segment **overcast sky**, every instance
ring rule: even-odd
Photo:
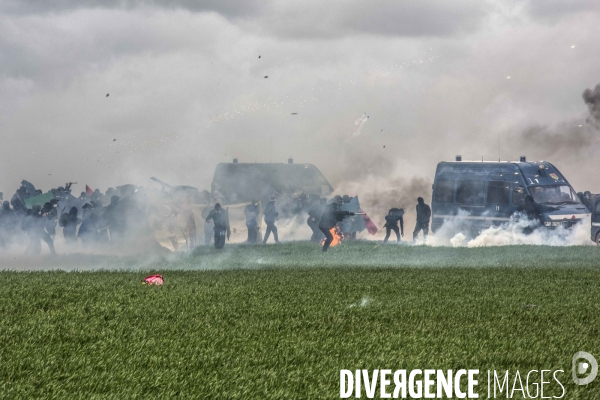
[[[457,153],[465,159],[516,159],[525,152],[529,159],[547,159],[555,163],[579,190],[600,191],[600,178],[590,173],[599,163],[587,159],[598,152],[598,131],[593,127],[581,93],[600,82],[600,2],[581,0],[481,1],[318,0],[107,1],[30,1],[2,0],[0,4],[0,189],[8,198],[25,178],[45,190],[70,181],[102,189],[131,182],[151,187],[150,175],[172,183],[209,188],[215,164],[239,158],[240,162],[284,162],[287,158],[315,164],[334,185],[381,177],[432,179],[438,160],[453,160]]]

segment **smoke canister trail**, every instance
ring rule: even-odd
[[[357,126],[357,128],[353,133],[352,135],[355,137],[359,136],[364,125],[367,121],[368,119],[368,115],[367,117],[366,113],[363,113],[363,115],[353,123]]]

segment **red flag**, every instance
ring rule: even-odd
[[[378,229],[371,219],[366,214],[362,215],[363,219],[364,219],[367,230],[370,233],[368,234],[374,235],[377,233]]]
[[[87,185],[86,184],[86,189],[85,187],[87,194],[91,196],[93,194],[93,190]]]

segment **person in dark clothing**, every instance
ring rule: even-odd
[[[266,230],[264,239],[262,244],[266,243],[272,231],[275,243],[279,243],[277,228],[275,225],[275,220],[279,214],[276,210],[275,205],[275,198],[271,198],[265,207],[264,212],[264,220],[266,224]]]
[[[63,233],[66,243],[72,245],[77,244],[77,227],[82,221],[78,216],[78,211],[77,207],[71,207],[68,214],[67,213],[63,213],[60,218],[59,225],[63,227]]]
[[[384,239],[384,243],[387,243],[388,240],[392,231],[394,231],[397,237],[397,242],[401,242],[401,236],[405,235],[404,234],[403,225],[403,219],[404,209],[392,208],[385,217],[386,223],[384,226],[386,229],[386,235]],[[400,229],[399,231],[398,222],[400,223]]]
[[[56,202],[54,201],[45,203],[42,209],[45,215],[46,220],[45,225],[45,229],[51,238],[54,238],[56,233],[57,211],[55,206]]]
[[[326,201],[325,199],[320,199],[319,203],[315,204],[309,208],[308,213],[309,216],[307,220],[307,223],[313,232],[310,241],[313,242],[320,242],[324,236],[319,228],[320,220],[324,210]]]
[[[98,218],[94,217],[93,206],[91,203],[87,203],[82,206],[82,222],[80,226],[78,231],[77,236],[81,241],[82,245],[89,246],[94,240],[94,234],[97,233],[97,219]]]
[[[227,230],[227,214],[225,210],[223,210],[220,204],[216,203],[213,210],[209,213],[206,219],[206,222],[210,222],[212,220],[214,224],[214,245],[216,249],[221,249],[224,247]]]
[[[417,219],[415,228],[413,232],[413,240],[414,242],[422,229],[424,238],[426,238],[429,232],[429,228],[428,227],[431,216],[431,211],[430,206],[424,203],[424,199],[422,197],[418,197],[418,203],[416,207]]]
[[[104,214],[104,218],[110,234],[110,241],[116,243],[120,241],[124,236],[126,227],[125,208],[118,195],[112,195],[110,204],[105,209]]]
[[[22,186],[21,187],[26,197],[23,197],[23,200],[27,198],[28,198],[36,196],[36,191],[35,186],[31,183],[25,180],[22,180],[21,184]],[[41,194],[41,193],[42,192],[38,193]]]
[[[12,238],[14,234],[15,228],[18,223],[18,217],[10,207],[10,203],[8,201],[4,201],[0,210],[0,248],[6,247],[10,243]]]
[[[592,195],[590,191],[586,191],[583,193],[583,197],[584,201],[582,201],[584,205],[588,208],[588,210],[592,211],[593,205],[592,199]]]
[[[0,210],[0,230],[4,230],[7,232],[13,232],[18,222],[18,217],[15,213],[10,207],[10,203],[8,201],[4,201]]]
[[[24,201],[27,197],[27,193],[25,189],[21,186],[12,197],[10,203],[15,213],[20,214],[22,215],[26,213],[26,209]]]
[[[99,189],[95,189],[91,197],[92,203],[95,202],[99,201],[102,202],[104,196],[100,191]]]
[[[330,230],[336,226],[339,221],[343,221],[344,217],[349,216],[355,215],[355,213],[347,211],[339,211],[339,205],[337,201],[333,201],[333,202],[326,206],[321,216],[319,224],[319,228],[326,238],[321,251],[326,252],[333,240],[333,236]]]
[[[244,212],[246,219],[246,223],[248,234],[247,242],[252,244],[256,243],[258,230],[258,223],[257,219],[259,214],[259,208],[256,200],[253,200],[251,204],[247,205],[244,210]]]
[[[25,230],[30,239],[30,242],[26,249],[25,254],[38,255],[41,253],[41,240],[47,243],[51,254],[55,255],[56,253],[54,248],[54,244],[52,239],[45,230],[46,219],[39,205],[34,205],[33,208],[27,211],[27,215],[22,219],[21,226],[23,230]]]

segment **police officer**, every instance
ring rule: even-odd
[[[264,220],[267,226],[263,243],[264,244],[266,243],[269,237],[272,231],[274,237],[275,243],[279,243],[278,236],[277,228],[275,225],[275,220],[279,214],[276,210],[275,205],[275,198],[271,198],[265,207],[264,212]]]
[[[224,247],[227,230],[227,218],[226,211],[222,209],[221,205],[218,203],[216,203],[213,210],[209,214],[206,219],[206,223],[207,222],[213,221],[214,225],[214,245],[216,249],[221,249]]]
[[[415,228],[413,232],[413,240],[414,242],[422,229],[424,238],[426,238],[429,232],[429,228],[428,227],[431,216],[431,211],[430,206],[424,203],[424,199],[422,197],[418,197],[418,203],[416,207],[417,219]]]
[[[258,219],[259,210],[258,205],[256,200],[252,200],[251,204],[247,205],[244,210],[244,212],[246,219],[246,224],[248,232],[247,242],[252,244],[256,243],[258,230],[258,224],[257,217]]]
[[[392,231],[394,231],[397,237],[397,242],[401,242],[401,236],[405,235],[404,234],[403,225],[403,219],[404,209],[392,208],[385,217],[386,223],[384,226],[386,229],[386,235],[384,239],[384,243],[387,243],[388,240]],[[398,222],[400,223],[400,229],[399,231]]]

